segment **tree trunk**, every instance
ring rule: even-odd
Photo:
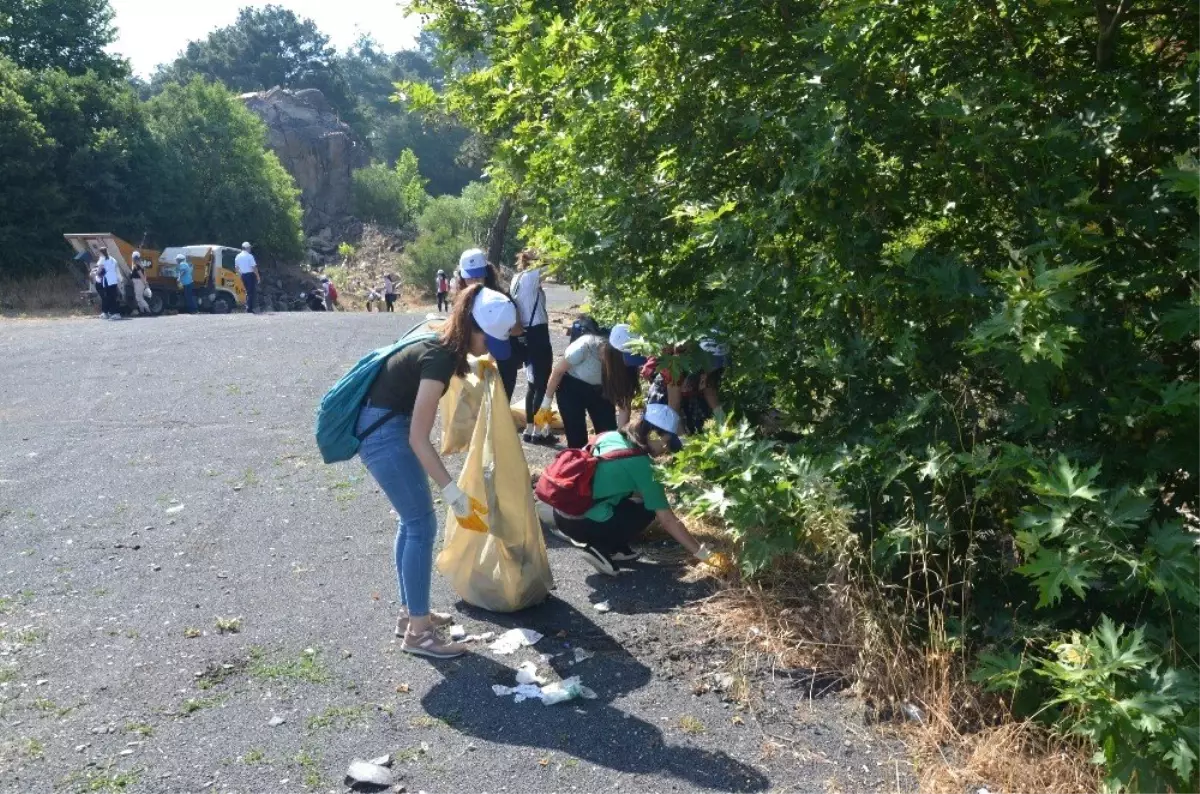
[[[1124,15],[1133,0],[1120,0],[1115,9],[1110,9],[1104,0],[1093,0],[1098,26],[1096,53],[1096,63],[1097,71],[1102,73],[1112,69],[1117,38]],[[1112,161],[1109,155],[1101,152],[1097,165],[1097,195],[1101,203],[1106,204],[1111,197],[1112,189]],[[1115,225],[1112,217],[1109,213],[1101,222],[1101,230],[1108,239],[1115,235]]]
[[[487,258],[488,262],[497,267],[501,266],[501,261],[508,225],[513,208],[511,199],[505,198],[497,216],[489,232]]]

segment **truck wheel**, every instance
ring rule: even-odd
[[[227,293],[220,293],[213,298],[211,311],[215,314],[226,314],[231,313],[234,307],[234,301]]]
[[[160,316],[166,308],[166,299],[161,291],[152,291],[152,297],[147,300],[151,316]]]

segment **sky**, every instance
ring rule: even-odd
[[[172,61],[190,40],[203,38],[214,29],[233,23],[240,8],[246,6],[262,7],[270,3],[248,0],[110,0],[119,37],[109,50],[130,60],[134,73],[147,78],[159,64]],[[419,16],[406,17],[397,0],[276,0],[276,4],[289,8],[299,16],[313,19],[321,31],[330,38],[333,46],[343,50],[353,43],[360,33],[368,33],[387,50],[397,50],[413,46],[420,29]]]

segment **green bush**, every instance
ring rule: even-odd
[[[475,247],[487,248],[488,234],[501,205],[501,198],[497,189],[490,183],[473,182],[467,185],[460,197],[440,196],[429,201],[417,221],[418,231],[417,238],[406,250],[407,256],[402,267],[405,283],[416,285],[425,292],[433,293],[436,272],[439,268],[451,275],[457,267],[460,255],[464,250]],[[514,225],[509,225],[503,254],[510,261],[517,253],[517,244]]]
[[[411,150],[403,150],[392,169],[378,163],[356,171],[352,174],[355,212],[361,219],[391,227],[405,226],[420,214],[429,199],[425,191],[426,180],[419,175],[417,159]]]
[[[208,83],[197,77],[185,85],[169,85],[146,105],[151,130],[163,153],[159,173],[165,196],[155,207],[157,234],[172,243],[212,241],[233,245],[242,240],[253,241],[256,256],[268,260],[297,261],[303,254],[299,190],[274,153],[266,148],[266,129],[262,121],[220,84]]]
[[[777,415],[799,443],[779,450],[736,435],[703,437],[673,477],[692,505],[725,519],[751,570],[809,543],[813,518],[843,499],[853,512],[859,575],[895,599],[915,641],[944,629],[955,646],[984,660],[1025,659],[1022,664],[981,668],[981,680],[1009,686],[1017,710],[1093,740],[1110,788],[1197,790],[1197,624],[1198,536],[1181,519],[1200,502],[1200,369],[1194,347],[1200,328],[1198,196],[1196,6],[1159,6],[930,2],[743,5],[704,0],[467,6],[448,0],[418,3],[450,52],[488,64],[451,82],[444,104],[496,142],[490,173],[519,187],[528,216],[523,233],[559,262],[558,274],[589,288],[610,314],[633,315],[652,347],[717,333],[732,349],[728,403],[743,416]],[[830,483],[804,497],[813,460]],[[440,101],[414,89],[418,105]]]

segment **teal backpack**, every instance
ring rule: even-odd
[[[435,333],[413,334],[424,325],[424,321],[411,329],[395,343],[372,351],[363,357],[331,387],[321,400],[316,416],[315,437],[324,462],[328,464],[348,460],[356,455],[362,441],[396,414],[392,411],[359,434],[355,432],[359,412],[380,369],[392,355],[417,342],[437,338]]]

